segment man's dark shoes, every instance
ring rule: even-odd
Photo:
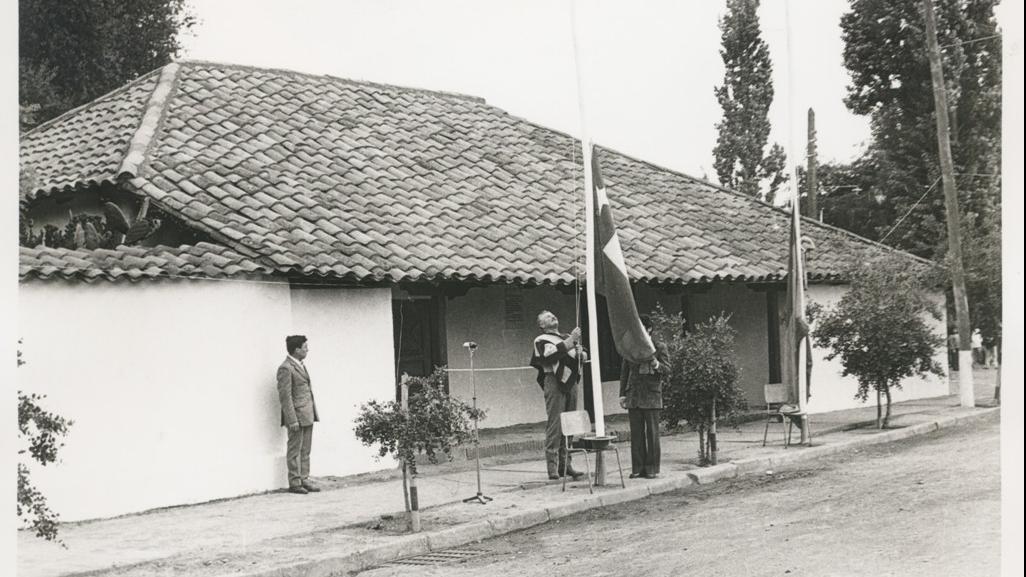
[[[638,478],[643,476],[643,474],[639,473],[631,473],[630,475],[629,473],[629,478],[633,479]]]
[[[290,486],[288,490],[289,492],[297,494],[307,494],[309,491],[301,485],[297,485],[293,486]]]
[[[557,474],[549,474],[548,477],[551,480],[556,480],[560,479],[560,476]]]
[[[312,484],[305,482],[302,484],[302,488],[306,490],[306,492],[320,492],[321,490],[320,488]]]
[[[573,469],[567,469],[565,474],[575,481],[579,480],[585,476],[583,472],[580,472]]]

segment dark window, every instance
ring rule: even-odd
[[[769,383],[779,383],[781,380],[780,345],[780,320],[778,306],[778,298],[779,292],[773,288],[769,288],[766,292],[768,340],[768,347]]]
[[[446,365],[446,358],[444,324],[444,299],[436,296],[392,300],[396,377],[396,398],[399,398],[399,382],[402,374],[406,373],[412,376],[428,376],[436,366]]]

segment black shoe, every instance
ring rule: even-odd
[[[548,477],[551,480],[559,480],[561,477],[557,474],[549,474]]]
[[[629,478],[633,479],[641,477],[645,476],[644,475],[640,473],[631,473],[630,475],[629,473]]]
[[[294,486],[290,486],[288,490],[289,492],[297,494],[307,494],[309,491],[301,485]]]
[[[302,488],[306,490],[308,492],[320,492],[321,490],[320,488],[316,486],[306,482],[302,483]]]
[[[579,480],[585,476],[584,472],[580,472],[572,469],[566,470],[566,475],[570,477],[574,481]]]
[[[655,479],[659,477],[659,475],[657,474],[651,473],[653,474],[646,473],[644,476],[644,478],[649,479]]]

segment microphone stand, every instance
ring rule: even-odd
[[[476,502],[483,505],[494,499],[484,495],[481,489],[481,478],[480,455],[479,438],[476,398],[476,381],[474,369],[474,354],[477,348],[476,342],[466,342],[463,346],[468,349],[470,357],[470,368],[472,384],[472,396],[473,407],[475,411],[474,418],[474,440],[476,467],[477,489],[477,494],[462,501],[465,503]]]

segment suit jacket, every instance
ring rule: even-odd
[[[650,372],[642,365],[635,364],[623,361],[621,368],[620,385],[620,397],[626,397],[626,409],[663,409],[662,388],[662,375],[668,372],[670,368],[667,347],[662,343],[654,342],[656,349],[656,358],[660,365],[658,369]]]
[[[281,426],[297,423],[302,426],[312,426],[314,422],[319,421],[311,386],[311,379],[305,368],[301,364],[287,357],[277,370],[277,389],[281,407]]]

